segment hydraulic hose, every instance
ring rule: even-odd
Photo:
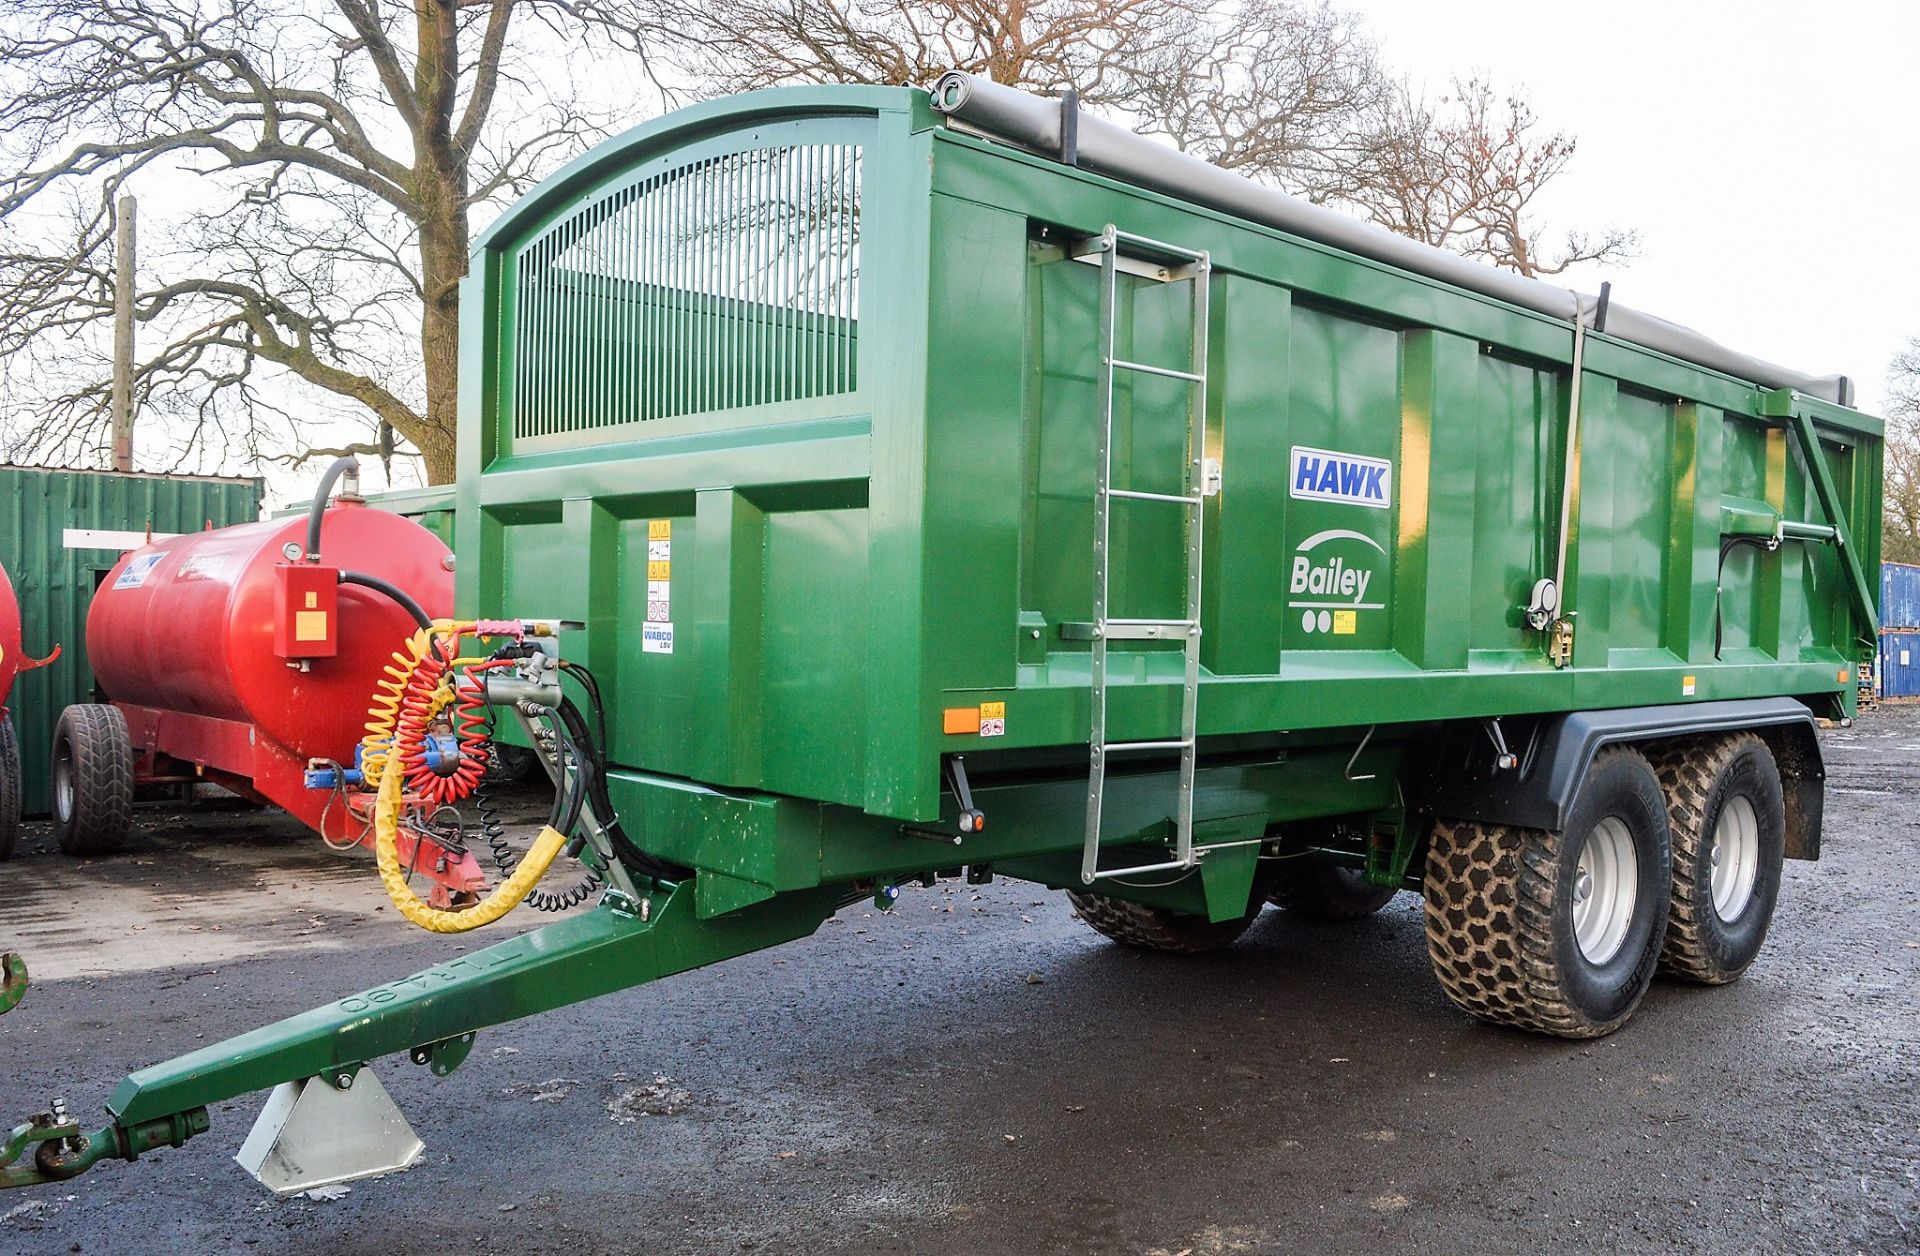
[[[399,912],[419,927],[438,933],[458,933],[478,928],[501,918],[531,892],[568,841],[565,833],[550,824],[544,827],[514,873],[476,905],[458,910],[435,909],[413,892],[399,859],[396,842],[406,774],[408,720],[395,727],[394,741],[381,765],[373,819],[377,868],[384,887]],[[475,628],[471,622],[436,621],[416,634],[405,652],[398,656],[401,686],[406,688],[431,650],[431,637],[441,634],[453,640]]]
[[[569,698],[563,701],[557,713],[563,727],[576,749],[577,774],[585,781],[585,800],[623,863],[639,874],[670,882],[677,882],[691,875],[689,870],[667,863],[642,851],[625,832],[608,794],[603,761],[599,757],[599,751],[578,708]]]
[[[322,519],[336,481],[344,474],[350,471],[354,474],[357,483],[358,466],[356,457],[347,455],[334,460],[323,475],[313,500],[308,518],[306,556],[308,561],[318,561],[320,554],[320,546]]]
[[[355,585],[376,591],[384,595],[407,611],[421,629],[430,629],[434,623],[415,598],[397,586],[379,577],[364,573],[343,569],[338,572],[338,583]]]

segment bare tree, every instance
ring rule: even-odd
[[[1122,103],[1135,95],[1134,74],[1141,61],[1185,40],[1209,9],[1208,0],[933,0],[928,4],[893,0],[663,0],[659,4],[628,11],[635,48],[658,50],[675,79],[696,85],[704,97],[801,82],[926,86],[947,69],[964,69],[1037,90],[1077,89],[1089,102]]]
[[[1888,371],[1887,424],[1884,458],[1883,557],[1896,562],[1920,563],[1920,338],[1912,338],[1895,356]]]
[[[1396,231],[1531,275],[1553,275],[1580,261],[1625,261],[1636,243],[1630,232],[1568,233],[1558,247],[1544,247],[1536,198],[1573,158],[1577,142],[1563,131],[1543,131],[1525,97],[1470,78],[1432,101],[1388,76],[1361,20],[1322,0],[996,0],[662,0],[635,34],[683,79],[714,93],[800,82],[927,84],[944,69],[960,68],[1034,91],[1074,88],[1084,103],[1116,113],[1198,155],[1314,200],[1347,206]]]
[[[146,216],[137,310],[147,351],[137,366],[133,393],[144,415],[172,416],[181,460],[285,455],[313,407],[368,417],[413,445],[434,482],[453,474],[460,282],[476,212],[513,194],[603,130],[554,58],[620,44],[660,91],[681,82],[713,94],[793,82],[926,83],[953,66],[1040,91],[1066,89],[1199,155],[1321,201],[1352,206],[1395,229],[1532,274],[1551,274],[1577,260],[1618,258],[1632,241],[1616,232],[1543,250],[1535,197],[1572,159],[1572,138],[1540,131],[1526,102],[1473,81],[1431,105],[1390,80],[1357,18],[1311,0],[455,0],[17,0],[0,19],[0,256],[0,455],[89,458],[104,448],[109,392],[103,330],[112,309],[112,203],[130,181],[191,203],[192,213]]]
[[[1542,190],[1567,168],[1577,149],[1577,140],[1563,131],[1543,131],[1530,103],[1520,93],[1500,93],[1483,78],[1456,79],[1450,92],[1433,101],[1405,86],[1390,94],[1368,135],[1366,150],[1359,158],[1346,197],[1382,225],[1430,244],[1480,258],[1531,277],[1559,274],[1578,262],[1623,262],[1632,256],[1638,238],[1631,230],[1567,231],[1557,247],[1544,247],[1535,204]]]
[[[29,401],[35,421],[9,437],[10,451],[83,455],[99,448],[108,394],[95,332],[112,307],[113,200],[135,178],[192,204],[164,233],[149,214],[136,310],[149,351],[136,366],[135,397],[144,412],[184,416],[180,456],[284,450],[298,404],[330,397],[376,419],[418,449],[431,482],[451,479],[454,457],[459,281],[466,271],[472,213],[487,202],[509,197],[600,130],[568,91],[539,84],[568,76],[532,73],[520,36],[541,37],[561,11],[535,0],[420,0],[406,7],[361,0],[15,0],[0,28],[0,155],[0,348],[15,409]]]
[[[1179,148],[1220,166],[1274,181],[1294,193],[1317,201],[1355,202],[1362,157],[1371,150],[1372,125],[1390,108],[1395,88],[1381,66],[1375,46],[1358,17],[1326,4],[1303,4],[1288,0],[1248,0],[1238,5],[1208,6],[1180,28],[1178,36],[1133,58],[1123,97],[1113,102],[1134,115],[1145,130],[1168,137]]]

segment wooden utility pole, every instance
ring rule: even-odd
[[[112,397],[113,470],[124,472],[133,470],[132,378],[134,349],[135,229],[136,201],[132,195],[122,195],[116,204],[116,268],[114,294],[114,331]]]

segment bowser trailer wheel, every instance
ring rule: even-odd
[[[1658,779],[1645,758],[1631,747],[1607,747],[1596,756],[1561,832],[1466,822],[1437,823],[1430,845],[1425,888],[1429,954],[1436,976],[1453,1002],[1480,1019],[1566,1038],[1596,1038],[1616,1030],[1631,1016],[1649,985],[1660,954],[1672,887],[1667,810]]]
[[[516,745],[494,741],[489,744],[489,761],[485,779],[487,783],[503,785],[516,784],[528,780],[539,765],[539,758],[532,750]]]
[[[10,714],[0,714],[0,862],[10,859],[16,847],[21,812],[22,794],[21,762],[16,734]]]
[[[1759,952],[1771,921],[1779,891],[1784,853],[1785,817],[1782,784],[1775,760],[1765,741],[1751,732],[1665,743],[1649,756],[1665,790],[1672,841],[1673,902],[1660,964],[1670,975],[1705,984],[1727,984],[1741,976]]]
[[[134,786],[134,756],[124,716],[112,705],[80,704],[67,707],[56,725],[53,743],[53,830],[62,852],[74,856],[102,855],[118,851],[131,827]]]
[[[1215,923],[1203,916],[1176,913],[1169,910],[1100,895],[1068,891],[1068,897],[1085,923],[1114,942],[1141,949],[1180,954],[1203,954],[1223,949],[1237,940],[1256,919],[1264,905],[1263,896],[1257,896],[1246,915],[1238,919]]]
[[[1268,900],[1276,906],[1324,921],[1351,921],[1365,918],[1382,910],[1398,893],[1398,887],[1371,885],[1361,870],[1310,856],[1276,860],[1275,883]]]

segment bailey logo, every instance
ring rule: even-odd
[[[1344,529],[1330,529],[1312,535],[1298,546],[1293,556],[1288,585],[1290,611],[1299,612],[1304,632],[1346,635],[1357,632],[1360,612],[1384,609],[1384,601],[1367,599],[1375,577],[1374,554],[1386,555],[1380,543],[1362,533]],[[1358,550],[1341,542],[1356,543],[1373,551]]]
[[[1382,509],[1390,507],[1392,491],[1392,464],[1386,460],[1295,445],[1291,451],[1290,495],[1294,498],[1347,503]]]

